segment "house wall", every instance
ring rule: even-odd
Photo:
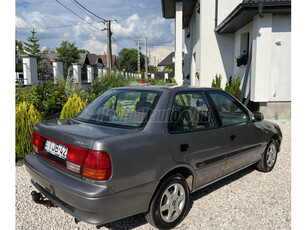
[[[234,39],[234,35],[232,34],[221,35],[214,32],[215,26],[215,13],[216,1],[213,0],[209,1],[201,1],[200,8],[201,13],[200,16],[200,29],[201,54],[200,61],[201,65],[196,67],[200,70],[200,86],[210,87],[213,79],[217,73],[222,75],[222,88],[224,88],[228,78],[233,74],[233,67],[234,49],[233,45]],[[229,14],[234,8],[231,4],[226,3],[226,6],[224,10],[219,10],[221,16],[227,13],[227,7],[231,7],[228,10]],[[224,1],[218,2],[219,7],[223,7],[222,2]]]
[[[270,102],[291,101],[291,16],[279,15],[265,14],[263,18],[259,18],[259,15],[255,16],[253,23],[253,31],[252,35],[253,41],[253,55],[251,72],[252,76],[251,81],[251,100],[255,102]]]
[[[273,15],[272,22],[272,30],[271,53],[271,61],[269,89],[268,101],[291,101],[291,15]]]
[[[198,86],[200,85],[200,81],[199,79],[195,77],[195,72],[199,72],[201,60],[200,59],[201,55],[200,44],[200,15],[196,10],[196,6],[190,21],[189,26],[185,31],[185,41],[184,56],[185,60],[184,65],[184,77],[185,77],[190,74],[190,84],[193,86]],[[187,37],[188,34],[190,34],[190,37]]]

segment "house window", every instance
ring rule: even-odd
[[[241,35],[240,51],[240,55],[247,54],[249,53],[249,33],[244,33],[242,34]]]
[[[240,55],[236,58],[237,66],[246,66],[248,61],[249,49],[249,33],[243,33],[242,35],[241,33],[240,48]]]

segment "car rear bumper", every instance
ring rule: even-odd
[[[147,211],[149,206],[150,201],[158,182],[154,182],[112,194],[107,193],[108,189],[106,185],[100,185],[92,184],[83,180],[82,179],[60,170],[55,170],[55,167],[44,159],[30,152],[25,158],[25,162],[26,168],[32,179],[31,180],[33,184],[37,189],[57,206],[78,219],[88,223],[98,225],[107,223],[130,216]]]

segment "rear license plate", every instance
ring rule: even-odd
[[[66,160],[68,149],[66,146],[59,144],[49,140],[47,140],[45,144],[45,151],[60,158],[64,160]]]

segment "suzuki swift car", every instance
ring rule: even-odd
[[[41,122],[35,125],[32,136],[32,152],[25,157],[26,168],[31,177],[31,181],[38,191],[32,191],[32,197],[35,202],[59,207],[74,217],[76,222],[83,221],[97,226],[143,212],[148,222],[157,228],[168,229],[177,226],[186,215],[190,194],[212,183],[251,165],[255,165],[259,171],[268,172],[272,170],[276,162],[282,139],[282,134],[278,125],[264,120],[260,112],[252,113],[231,95],[221,90],[210,88],[166,87],[152,87],[127,87],[111,89],[100,96],[76,116],[70,119]]]

